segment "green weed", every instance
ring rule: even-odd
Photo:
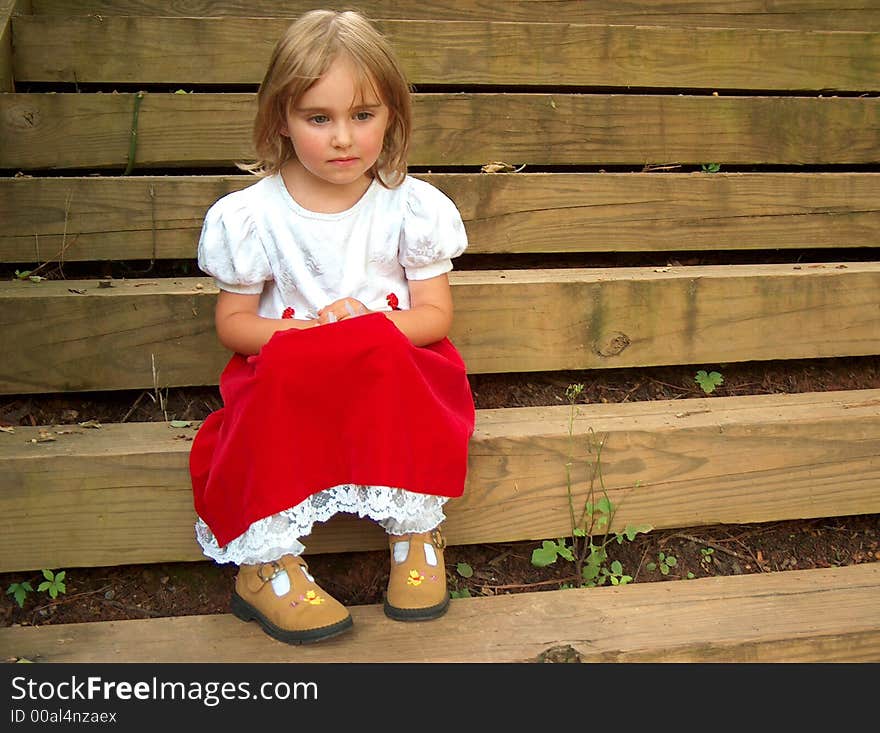
[[[667,555],[661,551],[658,554],[658,562],[649,562],[645,567],[650,571],[659,570],[662,575],[668,575],[671,569],[677,565],[677,558],[672,555]]]
[[[570,405],[568,424],[569,454],[570,459],[565,465],[567,494],[571,531],[571,537],[543,541],[541,546],[533,551],[531,561],[536,567],[545,567],[554,563],[560,558],[575,564],[575,575],[582,579],[581,586],[592,587],[609,583],[619,585],[631,582],[632,577],[624,573],[622,565],[617,561],[612,562],[609,568],[607,546],[614,542],[621,544],[626,540],[632,541],[638,533],[645,533],[651,531],[652,526],[626,526],[622,532],[610,532],[616,507],[608,496],[602,473],[601,455],[607,435],[599,439],[591,429],[588,447],[594,458],[589,464],[587,481],[588,491],[582,507],[575,508],[571,471],[574,453],[574,434],[573,427],[577,401],[583,393],[584,384],[572,384],[564,391]]]
[[[724,380],[723,376],[717,371],[707,372],[704,370],[698,370],[695,376],[695,382],[699,384],[705,394],[709,394],[713,392],[717,386],[723,384]]]
[[[44,580],[40,582],[35,591],[33,587],[29,581],[23,581],[19,583],[13,583],[8,586],[6,593],[14,598],[19,607],[23,608],[26,600],[29,595],[34,592],[45,592],[54,600],[60,593],[66,593],[66,586],[64,582],[66,574],[63,570],[56,573],[49,569],[43,569],[42,573]]]

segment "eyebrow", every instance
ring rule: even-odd
[[[304,113],[325,113],[331,110],[324,108],[315,108],[293,107],[297,112]],[[349,109],[351,110],[382,108],[383,104],[382,102],[374,104],[363,104],[355,105]]]

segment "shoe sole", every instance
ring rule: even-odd
[[[255,608],[241,598],[234,590],[231,601],[231,613],[244,622],[256,621],[267,635],[286,644],[298,645],[320,641],[341,634],[354,626],[351,616],[334,624],[309,630],[286,630],[275,625],[264,616]]]
[[[450,602],[450,597],[447,593],[445,600],[435,606],[424,608],[415,608],[411,609],[401,608],[392,605],[385,599],[383,608],[386,616],[394,620],[401,621],[423,621],[435,619],[446,613]]]

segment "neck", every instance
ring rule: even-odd
[[[341,185],[322,181],[309,174],[295,158],[282,166],[281,175],[288,192],[297,203],[304,208],[317,213],[337,213],[351,208],[364,194],[372,182],[372,178],[366,174],[350,184]]]

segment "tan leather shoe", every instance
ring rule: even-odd
[[[287,554],[277,561],[256,565],[240,565],[231,602],[231,612],[242,621],[257,621],[269,636],[289,644],[309,643],[337,635],[352,627],[352,618],[345,607],[316,584],[303,558]]]
[[[443,550],[445,542],[438,528],[424,533],[413,533],[401,536],[389,535],[391,555],[391,567],[384,607],[385,614],[392,619],[402,621],[413,621],[434,619],[444,614],[448,608],[450,597],[447,588]]]

